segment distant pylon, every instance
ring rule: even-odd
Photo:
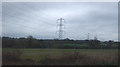
[[[95,35],[94,40],[98,40],[97,35],[96,37]]]
[[[88,41],[89,39],[89,34],[88,32],[87,39]]]
[[[61,18],[57,20],[59,28],[58,33],[59,31],[59,37],[58,35],[59,40],[63,39],[63,31],[64,33],[63,29],[63,25],[64,27],[63,22],[64,22],[66,21],[62,18]]]

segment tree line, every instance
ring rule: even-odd
[[[36,39],[31,36],[26,37],[28,38],[14,38],[6,37],[2,37],[2,48],[52,48],[67,49],[108,49],[112,48],[113,49],[117,49],[118,47],[118,42],[115,42],[111,40],[103,42],[99,40],[71,40],[67,38],[67,39],[60,40],[56,39]]]

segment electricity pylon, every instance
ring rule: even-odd
[[[57,20],[58,24],[59,30],[58,29],[59,35],[58,36],[59,40],[62,40],[63,38],[63,31],[64,33],[63,26],[64,26],[63,23],[64,22],[66,21],[62,18],[61,18]]]

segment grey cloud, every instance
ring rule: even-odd
[[[56,27],[57,23],[56,20],[62,17],[67,21],[63,24],[65,24],[65,28],[66,34],[64,34],[65,39],[66,38],[77,39],[86,39],[87,33],[90,33],[92,38],[97,35],[101,40],[103,39],[107,40],[111,39],[115,40],[119,39],[117,37],[118,33],[117,31],[118,27],[117,23],[118,18],[117,17],[118,13],[117,12],[117,2],[109,3],[111,2],[106,3],[108,2],[102,3],[103,2],[97,3],[99,2],[94,2],[90,3],[90,2],[73,3],[71,2],[65,3],[59,2],[61,3],[52,3],[54,2],[49,3],[41,2],[42,3],[36,2],[28,2],[13,3],[15,2],[8,3],[6,2],[2,4],[3,10],[2,9],[3,25],[3,36],[20,37],[25,37],[29,35],[31,35],[35,37],[36,38],[57,38],[56,31],[58,30]]]

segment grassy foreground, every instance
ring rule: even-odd
[[[83,63],[80,61],[78,61],[82,59],[83,58],[78,58],[82,56],[78,56],[79,57],[75,59],[80,59],[77,61],[75,62],[78,64],[87,64],[87,63],[88,60],[89,61],[93,60],[95,62],[91,65],[96,64],[110,64],[112,65],[117,64],[118,54],[118,50],[116,49],[19,49],[7,48],[3,48],[3,53],[12,52],[16,52],[14,51],[19,50],[23,53],[22,54],[20,57],[21,60],[24,61],[27,59],[35,59],[33,60],[39,64],[39,62],[44,60],[44,63],[42,64],[49,64],[49,63],[55,59],[59,59],[60,58],[64,56],[68,56],[71,57],[75,55],[76,55],[77,57],[78,53],[81,55],[85,55],[84,56],[90,57],[91,60],[87,59],[89,60],[83,59],[83,60],[87,60],[85,61],[83,62],[86,62],[86,63]],[[49,60],[51,59],[45,59],[47,58],[52,58],[51,61]],[[67,60],[65,64],[70,64],[72,63],[67,63]],[[99,63],[94,63],[98,61],[99,61],[101,62]],[[69,58],[67,57],[65,58],[63,59],[65,60],[67,58]],[[48,61],[50,61],[50,62],[46,63]],[[82,63],[78,63],[80,62],[81,62]],[[69,59],[71,59],[70,57]],[[6,62],[5,64],[7,64]],[[59,64],[58,62],[57,64]],[[75,64],[74,62],[73,64]],[[58,60],[55,60],[56,61]]]

